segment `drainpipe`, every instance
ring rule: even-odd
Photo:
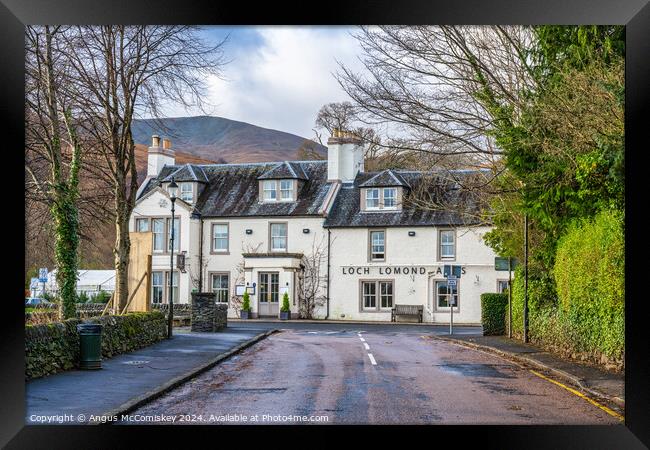
[[[332,229],[328,228],[328,242],[327,265],[327,295],[326,299],[327,307],[325,320],[329,319],[330,301],[330,258],[331,230]]]

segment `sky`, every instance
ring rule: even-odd
[[[224,56],[230,62],[224,67],[222,76],[209,79],[208,114],[246,122],[263,127],[292,133],[303,137],[312,138],[315,118],[321,106],[327,103],[349,100],[348,96],[341,88],[333,75],[339,69],[338,62],[361,72],[362,66],[358,58],[362,50],[351,33],[355,31],[354,27],[315,26],[307,27],[284,26],[211,26],[205,28],[202,33],[207,39],[219,42],[228,35]],[[201,111],[171,106],[166,112],[168,117],[202,115]]]

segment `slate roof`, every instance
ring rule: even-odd
[[[294,161],[286,163],[299,175],[309,180],[299,185],[297,202],[277,202],[259,203],[258,182],[261,176],[284,164],[275,162],[266,163],[191,165],[196,175],[198,169],[205,175],[207,182],[193,207],[205,217],[283,216],[299,216],[318,215],[331,184],[327,182],[327,161]],[[139,199],[168,179],[172,174],[176,175],[183,166],[164,166],[158,177],[152,179],[139,195]]]
[[[286,161],[276,165],[276,166],[261,175],[258,179],[293,179],[308,180],[308,177],[303,168],[302,165],[295,162],[290,162]]]
[[[203,169],[200,165],[193,165],[189,163],[181,166],[170,166],[173,167],[177,167],[177,169],[169,173],[163,180],[165,182],[171,181],[172,176],[176,182],[184,182],[191,181],[196,182],[207,183],[208,179]]]
[[[398,186],[410,188],[409,184],[405,180],[399,173],[394,171],[395,170],[387,169],[383,171],[376,174],[359,185],[361,187],[389,187]]]
[[[451,208],[445,211],[420,209],[408,205],[408,191],[405,191],[406,199],[401,211],[389,212],[380,211],[364,212],[360,211],[361,187],[383,172],[378,173],[358,173],[353,183],[343,184],[332,206],[330,213],[325,221],[324,227],[375,227],[398,226],[446,226],[479,224],[480,222],[474,214],[468,215],[463,213],[457,208]],[[397,175],[415,191],[420,195],[426,195],[428,199],[440,204],[451,205],[461,205],[465,211],[478,212],[478,204],[467,191],[460,190],[455,182],[434,172],[396,171],[392,171]],[[472,171],[457,172],[458,177],[469,176],[478,172]]]

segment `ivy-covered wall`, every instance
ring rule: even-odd
[[[163,314],[157,311],[146,313],[133,313],[120,316],[108,316],[92,318],[84,321],[76,319],[70,319],[65,321],[40,325],[27,325],[25,332],[26,370],[26,379],[31,379],[78,367],[79,359],[79,337],[76,326],[82,322],[102,324],[102,357],[107,358],[144,347],[159,341],[167,336],[167,323]]]

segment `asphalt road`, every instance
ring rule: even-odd
[[[497,357],[442,341],[423,329],[421,333],[377,330],[367,331],[348,325],[346,330],[287,330],[273,335],[189,382],[133,412],[138,419],[159,423],[161,415],[175,418],[175,423],[208,424],[255,423],[272,424],[305,422],[305,417],[315,423],[346,424],[620,424],[618,420],[585,400],[535,375],[527,370]]]

